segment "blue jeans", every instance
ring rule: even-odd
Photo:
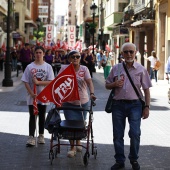
[[[142,107],[141,102],[138,100],[129,102],[119,101],[114,100],[113,104],[112,113],[113,133],[113,139],[115,152],[115,156],[116,162],[123,163],[125,162],[124,147],[124,134],[126,122],[126,117],[128,118],[129,126],[129,133],[128,133],[130,140],[130,152],[128,157],[130,161],[134,161],[138,159],[138,155],[140,143],[140,138],[141,132],[140,127],[141,123]]]
[[[87,116],[87,111],[82,111],[74,110],[64,110],[64,115],[66,120],[82,120],[86,120]],[[63,106],[70,107],[81,107],[78,105],[74,105],[70,103],[63,103],[63,105],[61,106],[65,107]],[[82,107],[86,109],[87,110],[88,108],[88,102],[84,104],[82,104]],[[83,118],[84,115],[84,119]]]
[[[17,68],[17,59],[12,59],[12,69],[14,72]]]
[[[151,68],[150,66],[150,78],[151,80],[155,78],[156,83],[157,81],[157,74],[158,70],[153,70],[152,66]]]

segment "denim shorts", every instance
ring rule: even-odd
[[[87,116],[87,111],[70,110],[64,110],[64,115],[66,120],[86,120]],[[63,105],[61,106],[66,107],[81,107],[78,105],[74,105],[70,103],[63,103]],[[87,110],[88,108],[88,102],[86,103],[81,105],[83,108]]]

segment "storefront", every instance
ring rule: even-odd
[[[129,32],[128,28],[122,25],[118,25],[120,26],[117,26],[113,28],[112,41],[112,48],[115,53],[115,60],[117,64],[117,60],[121,51],[120,50],[121,47],[124,43],[129,41]]]

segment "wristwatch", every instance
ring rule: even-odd
[[[145,105],[144,108],[147,108],[145,107],[150,108],[150,106],[149,105]]]

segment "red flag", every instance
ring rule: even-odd
[[[105,47],[106,51],[110,51],[109,52],[111,51],[109,45],[106,43]]]
[[[38,115],[38,111],[37,102],[37,98],[34,98],[33,103],[33,109],[34,115]],[[36,85],[34,83],[34,94],[38,93],[36,91]]]
[[[72,63],[65,69],[65,70],[58,75],[57,76],[49,85],[45,87],[43,91],[37,96],[37,99],[44,103],[51,102],[52,102],[58,106],[61,106],[63,102],[73,101],[78,100],[80,100],[78,90],[78,86],[75,71],[73,66]]]
[[[2,50],[5,51],[6,51],[5,43],[3,43],[1,47]]]

